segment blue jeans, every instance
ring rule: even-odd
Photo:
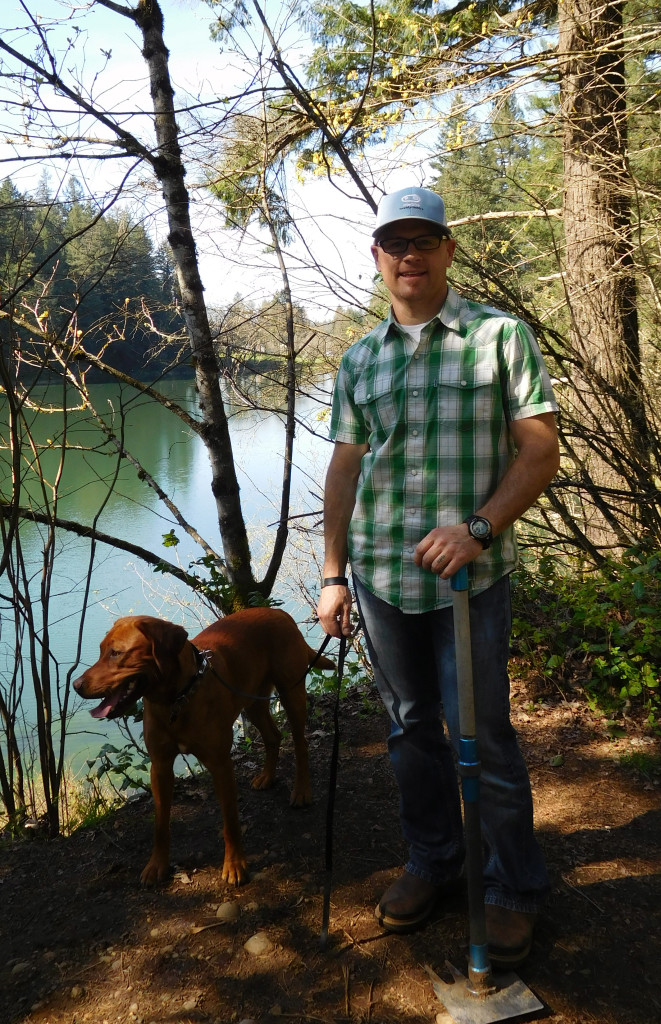
[[[411,850],[405,870],[435,884],[454,879],[460,874],[465,855],[455,753],[458,749],[459,733],[453,614],[451,607],[418,614],[407,614],[372,595],[354,574],[353,578],[360,616],[379,692],[392,721],[388,749],[400,792],[400,815],[403,832]],[[471,637],[478,750],[481,762],[480,797],[484,866],[485,902],[524,912],[536,912],[550,887],[541,851],[533,833],[533,809],[528,772],[510,719],[508,666],[511,608],[508,576],[470,600]]]

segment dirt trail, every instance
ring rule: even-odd
[[[320,953],[325,816],[332,719],[330,700],[317,698],[310,721],[316,799],[309,811],[291,811],[287,800],[293,755],[285,746],[280,783],[269,793],[252,792],[248,783],[256,767],[257,753],[237,754],[241,813],[253,876],[247,887],[229,891],[220,882],[219,813],[206,777],[179,783],[173,815],[173,878],[164,888],[144,891],[137,881],[150,849],[151,805],[147,798],[130,804],[100,826],[57,841],[0,839],[1,936],[0,941],[0,1024],[192,1024],[196,1022],[352,1022],[419,1022],[433,1020],[442,1011],[422,964],[441,970],[446,959],[463,968],[466,961],[465,893],[460,891],[440,907],[425,930],[409,936],[385,936],[373,918],[374,905],[403,862],[395,788],[384,747],[386,720],[369,696],[355,691],[342,705],[342,742],[335,819],[335,852],[329,950]],[[540,920],[532,955],[519,974],[546,1005],[552,1024],[650,1024],[661,1019],[661,793],[657,740],[633,728],[625,739],[608,740],[600,723],[581,704],[547,701],[532,708],[527,693],[514,691],[513,714],[532,773],[538,829],[552,875],[554,891]],[[244,943],[259,934],[262,953],[248,952]],[[630,768],[632,753],[643,771]]]

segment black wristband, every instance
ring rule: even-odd
[[[334,577],[330,577],[322,579],[322,588],[335,585],[348,586],[348,579],[343,576],[338,576]]]

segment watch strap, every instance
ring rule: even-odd
[[[338,576],[334,577],[330,577],[322,579],[322,588],[329,586],[339,585],[344,586],[348,586],[348,579],[343,576]]]

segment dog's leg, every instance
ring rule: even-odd
[[[265,757],[262,771],[252,779],[252,788],[260,790],[269,788],[274,784],[277,763],[282,736],[272,717],[267,701],[254,701],[245,708],[246,715],[250,721],[259,731],[263,741],[265,750]]]
[[[290,797],[290,805],[296,807],[302,807],[310,804],[312,799],[309,769],[309,760],[308,743],[305,732],[306,722],[306,691],[304,681],[299,681],[292,688],[287,689],[283,686],[279,692],[279,696],[288,718],[292,731],[295,752],[296,766],[295,782]]]
[[[248,880],[247,864],[244,853],[238,813],[236,784],[230,752],[232,738],[231,731],[227,740],[227,752],[222,751],[211,757],[205,758],[205,766],[211,773],[217,798],[220,804],[223,818],[223,829],[225,849],[223,866],[221,874],[223,881],[233,885],[240,885]]]
[[[146,885],[164,881],[169,873],[170,818],[174,781],[173,760],[156,761],[152,758],[151,771],[151,782],[155,813],[153,846],[151,856],[141,875],[141,882]]]

